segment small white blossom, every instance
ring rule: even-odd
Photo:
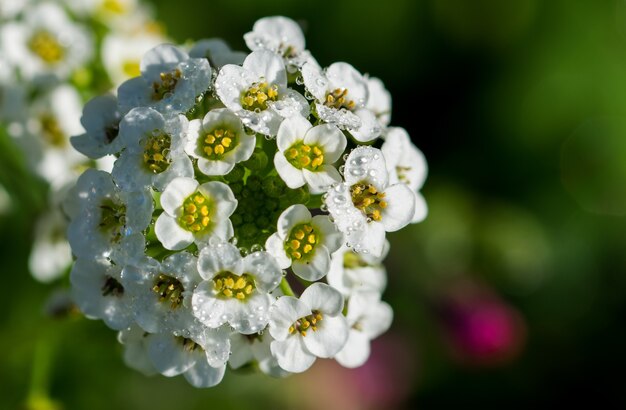
[[[331,255],[331,263],[327,278],[328,283],[347,297],[354,292],[370,291],[374,291],[382,293],[386,286],[387,282],[387,277],[386,270],[382,262],[386,255],[390,246],[388,241],[385,241],[382,255],[378,257],[368,253],[356,253],[351,249],[344,245],[337,251]]]
[[[288,186],[292,189],[307,185],[311,193],[318,194],[326,191],[328,187],[342,180],[341,176],[333,164],[339,160],[345,149],[347,141],[342,132],[335,126],[328,124],[324,124],[313,127],[309,121],[299,115],[294,115],[281,123],[277,136],[277,144],[278,150],[274,158],[274,164],[278,173]]]
[[[166,249],[175,250],[183,249],[192,243],[206,243],[213,237],[223,240],[229,240],[233,234],[233,227],[229,218],[237,207],[237,201],[228,185],[215,181],[200,184],[192,178],[176,178],[165,188],[159,200],[164,211],[158,218],[155,225],[156,236]]]
[[[294,273],[305,280],[312,281],[319,280],[327,274],[330,264],[330,254],[339,249],[343,240],[343,235],[335,227],[328,217],[324,215],[312,216],[306,206],[299,204],[288,207],[280,216],[277,225],[277,232],[269,237],[265,245],[267,249],[276,259],[280,267],[284,269],[291,267]]]
[[[218,96],[224,105],[240,117],[246,126],[259,133],[271,136],[275,136],[283,118],[299,113],[306,117],[309,113],[309,107],[305,98],[297,92],[287,87],[287,75],[284,64],[280,57],[269,51],[253,51],[245,60],[242,66],[229,64],[222,67],[217,78],[215,87]]]
[[[272,17],[265,17],[256,21],[251,32],[244,34],[244,39],[249,49],[253,51],[262,50],[268,50],[280,55],[288,66],[293,66],[298,69],[310,58],[310,54],[305,48],[305,38],[299,25],[294,21],[288,18],[281,16],[276,16]]]
[[[371,147],[361,146],[353,150],[347,158],[344,172],[345,182],[337,185],[327,192],[325,202],[339,230],[345,233],[349,246],[358,252],[369,252],[376,256],[381,256],[385,240],[385,232],[397,231],[411,222],[415,208],[415,196],[405,184],[399,183],[390,185],[384,157],[381,151]]]
[[[120,109],[124,114],[136,107],[150,107],[164,114],[174,114],[185,113],[196,104],[196,99],[209,89],[211,78],[211,68],[207,59],[191,58],[182,50],[172,45],[163,44],[153,48],[144,55],[140,64],[141,76],[130,79],[120,85],[118,89],[118,97]]]
[[[265,252],[255,252],[243,258],[236,247],[228,243],[222,243],[215,246],[209,246],[202,249],[199,256],[198,265],[198,270],[204,281],[200,283],[194,292],[192,300],[194,314],[208,327],[216,328],[225,323],[229,324],[237,331],[243,334],[250,334],[255,333],[263,329],[269,320],[268,312],[273,300],[269,293],[277,287],[280,281],[282,271],[272,256]]]
[[[207,175],[224,175],[228,173],[234,168],[235,164],[249,159],[255,149],[256,138],[252,135],[245,133],[241,120],[227,108],[210,110],[202,119],[192,120],[189,125],[185,150],[191,156],[198,159],[197,164],[200,171]]]
[[[385,127],[389,125],[391,118],[392,101],[390,93],[385,87],[383,83],[379,78],[373,77],[369,77],[366,79],[368,88],[368,100],[366,106],[366,108],[374,114],[382,127]]]
[[[206,39],[195,42],[193,46],[189,51],[190,57],[197,58],[205,58],[209,60],[210,65],[218,70],[225,65],[230,64],[241,65],[244,61],[247,55],[243,52],[237,51],[233,51],[224,40],[217,38],[213,38],[211,39]]]
[[[392,127],[387,130],[385,137],[385,142],[382,146],[381,149],[386,159],[386,164],[390,177],[390,184],[403,183],[409,187],[413,193],[415,198],[415,210],[411,222],[414,223],[420,222],[426,218],[428,211],[427,205],[425,199],[419,191],[423,185],[428,172],[427,163],[423,154],[412,142],[408,134],[405,129],[398,127]]]
[[[70,274],[70,279],[72,286],[72,293],[73,299],[81,311],[88,317],[94,319],[101,319],[111,328],[117,330],[125,329],[133,323],[132,312],[130,308],[128,295],[122,285],[120,276],[121,268],[105,259],[93,258],[78,258],[73,267]]]
[[[357,292],[351,296],[348,302],[346,318],[350,329],[348,338],[344,348],[334,357],[338,362],[345,367],[354,368],[363,365],[369,357],[370,353],[370,341],[388,330],[391,324],[393,317],[393,311],[388,304],[380,300],[380,294],[377,292]]]
[[[336,355],[344,346],[348,337],[348,325],[346,319],[342,314],[344,303],[342,295],[330,286],[322,283],[314,283],[305,290],[299,299],[289,296],[280,297],[272,308],[269,329],[270,333],[275,340],[271,344],[271,352],[277,359],[279,366],[286,371],[297,373],[307,370],[314,362],[317,357],[330,358]]]
[[[87,102],[84,107],[81,119],[81,123],[86,132],[80,135],[71,137],[70,141],[73,147],[82,154],[90,158],[97,159],[109,155],[115,154],[121,150],[121,141],[118,139],[119,127],[121,116],[119,111],[116,97],[110,94],[106,94],[95,97]]]
[[[112,173],[114,179],[121,189],[132,191],[153,187],[161,191],[174,179],[178,177],[193,177],[193,167],[191,161],[184,151],[185,137],[188,126],[188,120],[182,115],[164,117],[156,110],[144,107],[139,107],[130,111],[119,124],[119,134],[117,138],[124,149],[115,163]]]

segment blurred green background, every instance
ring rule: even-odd
[[[626,356],[626,83],[626,1],[618,0],[571,1],[567,0],[388,0],[384,2],[343,1],[153,0],[157,15],[175,41],[223,36],[235,49],[246,49],[242,37],[261,16],[284,14],[303,23],[309,49],[323,66],[341,60],[382,79],[393,96],[392,125],[405,127],[429,161],[429,176],[423,191],[431,212],[426,221],[389,236],[393,247],[387,261],[389,285],[384,297],[395,309],[393,329],[374,344],[372,360],[360,370],[345,370],[329,361],[319,361],[311,371],[285,380],[229,372],[219,387],[196,391],[181,378],[147,378],[125,367],[114,334],[101,323],[76,317],[55,320],[43,316],[44,307],[55,288],[36,283],[26,271],[30,237],[24,228],[33,222],[38,206],[17,206],[0,216],[4,314],[0,315],[0,409],[20,408],[33,388],[48,386],[51,397],[68,409],[319,409],[363,409],[446,408],[460,403],[475,408],[547,407],[592,398],[598,407],[625,408]],[[15,181],[6,188],[24,191],[28,181]]]

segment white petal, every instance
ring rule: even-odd
[[[155,224],[155,232],[158,239],[166,249],[173,250],[179,250],[183,249],[195,241],[192,233],[182,228],[173,217],[170,216],[163,212],[158,218]]]
[[[348,91],[348,97],[355,102],[358,106],[362,106],[366,103],[368,95],[367,84],[363,76],[351,65],[343,62],[338,62],[330,65],[326,70],[326,76],[330,82],[332,88],[346,88]]]
[[[338,316],[324,316],[323,320],[317,324],[317,331],[308,331],[306,336],[302,338],[305,346],[310,352],[319,357],[326,358],[330,358],[337,354],[344,346],[347,340],[349,331],[348,325],[344,316],[340,315]]]
[[[212,279],[214,275],[224,271],[229,271],[239,276],[243,271],[243,261],[239,249],[235,246],[229,243],[221,243],[216,246],[210,246],[203,248],[200,252],[198,259],[198,273],[205,279]]]
[[[342,295],[335,289],[330,286],[320,282],[310,285],[301,295],[300,300],[308,306],[312,310],[318,310],[322,312],[324,316],[328,315],[332,316],[339,315],[342,311],[344,307],[344,300]]]
[[[284,242],[276,232],[266,239],[265,247],[268,252],[275,258],[278,265],[281,269],[288,269],[291,265],[291,259],[287,255],[284,248]]]
[[[231,299],[234,303],[230,304],[232,316],[229,320],[230,325],[237,331],[243,334],[254,334],[265,328],[269,320],[267,313],[272,303],[273,299],[269,294],[256,292],[244,302],[235,299]]]
[[[315,281],[320,279],[325,276],[328,272],[330,264],[330,256],[328,250],[325,246],[318,244],[315,249],[312,257],[306,261],[300,260],[292,260],[292,271],[298,276],[308,281]]]
[[[170,377],[178,375],[186,371],[194,364],[194,360],[191,354],[187,353],[178,339],[174,336],[170,334],[155,334],[150,336],[147,349],[149,358],[157,371],[165,376]]]
[[[385,159],[381,151],[375,148],[367,146],[360,146],[351,151],[346,161],[344,174],[345,180],[348,185],[352,185],[365,180],[373,184],[380,192],[386,188],[388,181],[388,173],[386,167]]]
[[[320,167],[314,172],[304,169],[301,172],[309,188],[310,194],[318,194],[326,192],[330,187],[342,181],[342,177],[334,166],[326,164]]]
[[[303,175],[303,171],[296,168],[290,163],[289,163],[281,151],[277,151],[274,157],[274,164],[277,171],[279,175],[288,187],[292,189],[296,189],[304,185],[306,181],[305,180]]]
[[[185,52],[170,44],[162,44],[153,48],[144,54],[140,64],[140,69],[142,76],[149,82],[158,81],[161,73],[165,71],[168,71],[181,62],[189,59],[188,55]]]
[[[311,311],[305,303],[294,297],[288,296],[282,296],[275,302],[270,311],[270,315],[269,330],[271,335],[277,340],[285,340],[289,335],[289,327],[297,320],[303,317],[311,314]]]
[[[231,368],[235,369],[239,368],[252,361],[254,358],[251,346],[253,342],[249,341],[248,337],[235,332],[231,335],[231,354],[229,358],[228,362]]]
[[[314,59],[312,59],[304,64],[301,70],[305,85],[308,91],[319,101],[324,101],[326,97],[326,93],[328,89],[328,79],[324,75],[321,68]]]
[[[234,162],[230,162],[217,160],[208,160],[204,158],[199,158],[197,163],[200,171],[204,174],[210,176],[220,176],[228,174],[234,168],[235,164]]]
[[[344,238],[342,233],[338,230],[334,224],[327,215],[318,215],[313,218],[312,222],[315,227],[319,230],[322,237],[324,246],[329,250],[327,251],[331,254],[338,250],[341,246]]]
[[[216,92],[219,98],[226,107],[236,112],[242,109],[240,100],[242,92],[246,90],[254,81],[258,81],[248,70],[236,65],[229,64],[222,67],[216,80],[215,85]]]
[[[415,211],[411,223],[416,223],[420,222],[424,220],[428,214],[428,207],[426,201],[421,193],[414,193],[415,203]]]
[[[275,289],[279,284],[282,277],[282,271],[275,258],[271,256],[268,252],[255,252],[246,256],[243,261],[243,272],[251,274],[254,276],[257,288],[264,292],[269,292]]]
[[[233,213],[237,206],[237,202],[231,189],[227,184],[217,181],[213,181],[202,184],[197,189],[204,195],[216,201],[218,215],[216,217],[227,219]]]
[[[354,330],[350,330],[347,342],[342,350],[333,357],[343,366],[349,368],[354,368],[359,367],[365,363],[369,357],[370,353],[370,339],[361,332]]]
[[[358,252],[367,252],[373,256],[378,257],[382,254],[385,242],[385,228],[382,223],[374,221],[366,224],[364,233],[360,238],[358,245],[355,245],[354,249]]]
[[[163,192],[160,198],[160,203],[165,212],[174,217],[178,217],[177,213],[185,199],[195,192],[199,184],[194,178],[176,178],[169,183]]]
[[[317,357],[308,352],[304,345],[301,337],[297,336],[293,336],[283,341],[274,340],[271,344],[271,350],[272,354],[277,360],[280,367],[285,370],[294,373],[301,373],[311,367]]]
[[[194,291],[192,297],[192,303],[194,314],[204,325],[213,328],[218,328],[226,322],[227,317],[224,316],[226,305],[224,300],[216,298],[213,294],[213,281],[209,280],[200,283]]]
[[[304,143],[310,145],[320,145],[323,147],[324,157],[324,162],[327,164],[334,164],[341,156],[343,154],[347,144],[347,141],[344,134],[335,126],[330,124],[323,124],[314,127],[308,131],[304,139]]]
[[[311,123],[306,119],[300,115],[295,115],[284,120],[279,127],[276,139],[277,145],[280,151],[283,152],[299,141],[303,141],[307,133],[312,127]]]
[[[307,207],[301,204],[295,204],[283,211],[278,220],[277,225],[277,232],[280,237],[286,239],[288,236],[290,231],[294,226],[310,222],[312,218],[311,214]]]
[[[366,108],[355,110],[355,114],[360,118],[361,122],[360,127],[350,130],[350,134],[359,142],[369,142],[374,140],[380,136],[382,129],[375,115]]]
[[[415,195],[405,184],[397,184],[389,187],[385,190],[385,198],[388,204],[382,213],[382,222],[387,232],[391,232],[399,230],[411,222],[415,212]]]
[[[243,64],[243,68],[255,74],[259,79],[264,78],[268,83],[277,85],[284,88],[287,84],[287,76],[283,60],[279,56],[272,52],[264,50],[254,51],[248,55]]]
[[[205,360],[198,360],[193,367],[187,370],[184,374],[185,379],[193,386],[197,388],[206,388],[215,386],[221,382],[225,373],[226,367],[225,365],[216,368],[209,365],[209,363]]]

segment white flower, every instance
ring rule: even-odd
[[[216,80],[215,88],[218,96],[224,105],[240,117],[245,125],[259,133],[272,136],[276,135],[278,128],[284,117],[288,117],[297,113],[306,117],[309,113],[309,106],[303,96],[287,87],[287,75],[283,61],[280,57],[269,51],[253,51],[245,60],[241,66],[229,64],[222,67]]]
[[[150,11],[145,6],[141,6],[138,0],[63,0],[74,13],[82,18],[92,18],[105,25],[111,29],[118,32],[133,32],[150,21]]]
[[[118,89],[118,97],[120,110],[125,113],[136,107],[150,107],[164,114],[172,114],[185,113],[196,104],[196,99],[209,89],[211,78],[211,67],[206,59],[191,58],[182,50],[172,45],[162,44],[148,51],[143,57],[140,64],[141,76],[125,81]]]
[[[35,236],[29,258],[29,269],[32,275],[39,281],[47,283],[59,278],[64,274],[73,261],[71,249],[65,237],[65,233],[68,223],[58,203],[51,202],[48,212],[43,214],[37,221],[35,228]]]
[[[195,242],[200,244],[208,242],[211,237],[227,240],[233,236],[233,228],[229,218],[237,207],[237,201],[228,185],[215,181],[205,183],[201,185],[192,178],[176,178],[165,188],[159,200],[164,211],[158,218],[155,225],[156,236],[166,249],[175,250],[180,250]]]
[[[210,39],[206,39],[195,42],[193,46],[189,51],[190,57],[197,58],[204,58],[208,59],[211,66],[219,69],[225,65],[230,64],[241,65],[245,59],[247,54],[239,51],[233,51],[224,40],[217,38]]]
[[[349,334],[346,344],[340,352],[336,354],[335,358],[342,366],[352,368],[358,367],[364,364],[367,360],[370,354],[370,341],[387,331],[391,324],[393,317],[393,311],[388,304],[380,300],[380,294],[377,292],[357,292],[351,296],[348,302],[347,313],[346,318],[350,327]]]
[[[305,38],[299,25],[294,21],[288,18],[281,16],[276,16],[272,17],[265,17],[256,21],[251,32],[244,34],[244,39],[248,47],[251,51],[264,50],[268,50],[280,55],[284,59],[286,64],[299,68],[307,61],[310,55],[305,49]]]
[[[0,123],[8,123],[12,121],[23,121],[27,115],[28,112],[26,103],[27,89],[23,84],[6,81],[5,83],[4,79],[0,79]],[[8,70],[2,62],[3,57],[0,53],[0,70]]]
[[[327,274],[330,266],[330,254],[336,251],[341,245],[344,236],[335,227],[328,217],[324,215],[312,216],[306,206],[298,204],[289,207],[280,215],[277,225],[277,231],[266,240],[266,248],[276,259],[280,267],[285,269],[291,266],[295,274],[308,281],[316,281]]]
[[[160,333],[148,335],[147,347],[148,355],[155,369],[169,378],[183,373],[187,381],[195,387],[210,387],[218,384],[223,378],[230,348],[230,343],[227,330],[223,329],[216,330],[206,329],[193,337],[176,336],[170,333]]]
[[[342,62],[334,63],[324,70],[314,60],[310,60],[302,68],[302,74],[305,86],[314,98],[317,115],[322,120],[326,122],[348,130],[355,139],[360,142],[372,141],[380,135],[381,130],[374,114],[364,107],[368,100],[368,88],[366,79],[355,69],[349,64]]]
[[[121,343],[124,347],[123,359],[125,364],[147,376],[153,375],[157,373],[148,356],[147,347],[150,334],[138,326],[134,324],[126,329],[120,331],[117,338],[119,343]]]
[[[392,99],[390,94],[380,79],[375,77],[366,78],[368,89],[368,100],[366,106],[366,108],[372,112],[376,117],[381,126],[385,127],[389,125],[391,118]]]
[[[21,74],[25,79],[39,82],[53,79],[66,80],[74,70],[82,66],[91,59],[93,52],[92,38],[87,30],[71,21],[61,7],[51,2],[45,2],[34,6],[26,13],[23,21],[5,23],[0,30],[0,47],[4,50],[6,58]]]
[[[121,189],[133,191],[152,186],[161,191],[174,179],[178,177],[193,177],[193,165],[184,151],[184,140],[188,125],[188,121],[183,115],[178,115],[165,117],[152,108],[140,107],[132,110],[123,118],[119,125],[119,133],[118,137],[124,149],[115,164],[112,174],[114,179]]]
[[[133,307],[133,315],[137,324],[146,331],[152,333],[169,332],[181,334],[195,330],[200,327],[191,310],[191,298],[193,290],[202,279],[199,275],[197,269],[197,259],[187,252],[180,252],[172,255],[159,262],[151,258],[146,258],[135,264],[125,266],[121,274],[122,282],[126,291],[130,296]]]
[[[43,178],[55,187],[60,187],[76,179],[78,166],[84,162],[85,158],[73,149],[69,141],[70,136],[84,132],[79,120],[82,104],[78,91],[69,85],[62,85],[52,89],[30,104],[29,111],[29,117],[23,127],[13,127],[17,132],[12,133],[33,169]]]
[[[405,129],[398,127],[391,127],[387,131],[381,150],[385,157],[387,169],[389,173],[391,184],[402,183],[406,184],[414,194],[415,200],[415,210],[411,222],[414,223],[420,222],[426,218],[428,211],[427,205],[425,199],[419,191],[423,185],[428,172],[427,163],[424,156],[420,150],[414,145]]]
[[[33,0],[0,0],[0,20],[9,20],[15,17],[23,11]]]
[[[80,135],[71,137],[70,141],[72,145],[76,150],[90,158],[95,159],[114,154],[121,151],[121,142],[118,138],[119,128],[121,117],[120,113],[118,109],[117,98],[109,93],[96,97],[88,101],[83,108],[83,113],[80,121],[86,132]]]
[[[348,337],[348,325],[346,319],[341,313],[344,307],[344,300],[340,293],[328,285],[321,283],[314,283],[305,290],[299,299],[289,296],[280,297],[272,307],[269,328],[270,333],[275,340],[271,344],[271,352],[276,358],[280,367],[287,371],[297,373],[307,370],[314,362],[316,357],[330,358],[336,355],[344,346]]]
[[[255,136],[245,133],[241,120],[227,108],[210,110],[202,119],[192,120],[189,125],[185,150],[189,155],[198,159],[197,164],[200,171],[207,175],[225,175],[233,169],[236,163],[249,159],[254,150],[256,142]]]
[[[101,58],[104,67],[115,88],[128,79],[141,75],[140,66],[140,62],[142,57],[146,52],[160,44],[165,43],[166,39],[162,36],[155,33],[143,32],[133,35],[112,32],[104,38],[101,50]]]
[[[307,184],[311,193],[318,194],[327,190],[329,186],[341,181],[341,176],[337,170],[332,164],[339,160],[346,146],[346,138],[338,128],[329,124],[324,124],[313,127],[305,118],[297,114],[282,122],[278,131],[277,138],[278,151],[275,155],[274,162],[277,172],[289,188],[295,189]]]
[[[132,312],[130,308],[128,296],[120,281],[120,275],[121,267],[112,264],[105,259],[95,258],[78,258],[73,267],[70,274],[70,279],[72,286],[72,295],[75,302],[83,313],[88,317],[94,319],[101,319],[111,328],[117,330],[125,329],[132,324]]]
[[[112,181],[111,175],[103,171],[88,169],[81,176],[67,201],[64,205],[64,209],[69,209],[72,218],[68,230],[68,239],[74,254],[79,258],[90,258],[111,257],[119,264],[143,254],[145,243],[142,231],[148,227],[152,216],[153,202],[148,192],[144,191],[130,192],[124,192],[119,190]]]
[[[289,373],[278,366],[278,361],[272,355],[270,348],[271,344],[274,340],[268,332],[261,334],[244,335],[233,331],[230,338],[231,344],[231,354],[228,363],[232,369],[237,369],[254,361],[263,373],[275,377],[286,377]]]
[[[338,229],[346,235],[347,242],[356,252],[369,252],[377,257],[381,255],[385,241],[385,232],[397,231],[408,224],[414,215],[415,203],[415,196],[405,184],[399,183],[390,185],[384,157],[381,151],[372,147],[360,146],[353,150],[346,159],[344,174],[345,182],[337,185],[328,191],[325,198],[325,203]]]
[[[228,243],[221,243],[215,246],[209,246],[201,249],[198,261],[198,270],[204,281],[200,283],[194,292],[192,300],[193,311],[197,318],[208,327],[216,328],[228,322],[235,330],[243,334],[251,334],[262,330],[266,325],[269,319],[267,313],[274,299],[268,294],[277,287],[282,277],[282,271],[272,256],[265,252],[255,252],[242,259],[239,250],[235,246]]]
[[[389,242],[386,240],[381,257],[376,257],[368,253],[356,253],[351,249],[344,245],[337,251],[331,255],[331,263],[327,278],[328,284],[342,293],[346,297],[355,292],[370,291],[376,291],[382,293],[386,286],[387,282],[386,270],[382,262],[386,255],[389,249]]]

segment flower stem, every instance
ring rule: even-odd
[[[283,277],[280,283],[280,288],[284,295],[288,296],[292,296],[295,297],[295,295],[293,291],[286,278],[284,277]]]

